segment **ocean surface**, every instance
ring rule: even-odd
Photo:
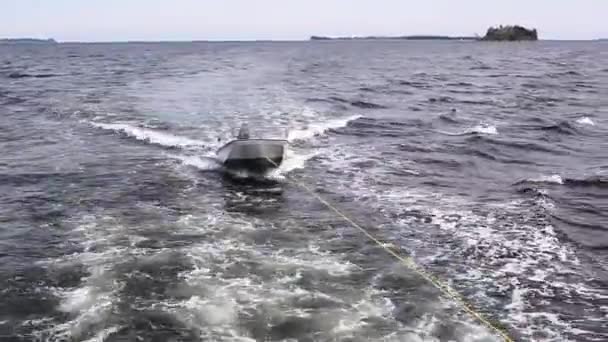
[[[455,303],[293,182],[306,184],[374,235],[457,290],[478,311],[518,341],[608,341],[608,42],[553,42],[515,43],[372,41],[319,42],[65,44],[61,45],[0,45],[0,341],[500,341],[499,337]],[[288,128],[289,150],[280,169],[255,182],[223,171],[212,156],[242,122],[274,134]]]

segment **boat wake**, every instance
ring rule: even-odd
[[[194,139],[130,123],[110,123],[86,122],[97,128],[122,134],[128,137],[151,144],[171,148],[178,148],[184,150],[186,154],[168,154],[169,158],[178,160],[184,165],[194,167],[203,171],[214,171],[221,170],[222,166],[213,150],[218,147],[218,137],[211,135],[205,140]],[[288,140],[290,143],[306,141],[325,134],[331,130],[347,126],[351,121],[359,119],[362,115],[355,115],[342,118],[336,118],[321,122],[313,122],[305,124],[306,128],[289,130]],[[280,167],[266,174],[270,178],[282,179],[284,175],[294,170],[303,168],[307,160],[311,159],[320,152],[312,151],[299,147],[286,148],[284,159]],[[238,172],[236,177],[249,177],[248,173]],[[192,155],[202,150],[207,151],[200,155]]]
[[[231,176],[238,178],[265,178],[280,181],[285,180],[285,175],[295,170],[304,168],[307,161],[320,154],[321,150],[313,150],[300,146],[288,146],[285,150],[284,158],[279,167],[263,174],[254,173],[245,171],[233,171],[229,172]],[[348,123],[362,117],[359,115],[338,119],[333,119],[323,122],[312,123],[308,124],[306,129],[294,130],[290,130],[288,140],[290,142],[303,142],[322,135],[331,130],[347,126]],[[184,165],[194,167],[203,171],[220,171],[224,169],[215,153],[211,152],[201,156],[185,155],[170,155],[171,158],[179,160]]]
[[[199,148],[207,146],[208,142],[175,135],[152,129],[140,127],[125,123],[97,123],[91,122],[90,124],[95,127],[124,134],[130,137],[153,144],[169,147],[190,148]]]
[[[211,171],[220,170],[222,167],[221,163],[217,159],[210,155],[208,156],[203,156],[181,155],[171,155],[168,157],[175,159],[179,161],[184,165],[194,167],[202,171]]]
[[[344,118],[333,119],[323,122],[313,123],[309,123],[305,129],[300,129],[290,130],[288,138],[288,141],[292,142],[299,141],[308,140],[316,136],[321,135],[330,130],[335,129],[341,128],[347,126],[349,122],[356,120],[362,117],[361,115],[354,115]]]

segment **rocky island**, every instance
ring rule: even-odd
[[[524,27],[516,25],[512,26],[502,26],[497,27],[491,27],[488,29],[486,35],[480,40],[487,41],[534,41],[538,40],[538,35],[536,29],[527,29]]]

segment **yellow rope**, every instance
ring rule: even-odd
[[[433,275],[426,271],[411,258],[402,256],[382,242],[327,201],[306,185],[296,180],[291,178],[286,175],[286,179],[301,187],[327,207],[347,222],[360,231],[368,238],[382,248],[389,254],[394,257],[438,289],[445,295],[453,300],[462,307],[463,310],[475,318],[489,329],[493,331],[506,342],[514,342],[514,340],[504,331],[491,322],[469,304],[465,300],[458,292]],[[268,158],[267,159],[273,164],[278,167],[275,162]]]

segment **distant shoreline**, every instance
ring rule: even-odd
[[[171,43],[274,43],[290,43],[320,41],[411,41],[478,41],[482,37],[436,36],[428,36],[419,35],[415,36],[399,36],[393,37],[389,36],[385,37],[380,36],[364,37],[340,37],[315,40],[307,39],[260,39],[238,40],[207,40],[203,39],[199,40],[126,40],[106,41],[102,40],[96,41],[84,41],[76,40],[62,41],[39,39],[16,38],[4,39],[0,38],[0,46],[5,45],[51,45],[74,44],[148,44]],[[539,41],[552,42],[550,41],[561,42],[607,42],[608,38],[591,38],[587,39],[539,39]]]
[[[0,39],[0,44],[57,44],[57,41],[51,38],[47,39],[27,38],[3,38],[5,39]]]
[[[337,37],[317,36],[313,35],[308,39],[313,41],[322,40],[457,40],[461,41],[466,40],[476,41],[481,39],[480,37],[468,36],[453,36],[431,35],[422,35],[400,36],[368,36],[356,37],[358,36],[350,37]]]

